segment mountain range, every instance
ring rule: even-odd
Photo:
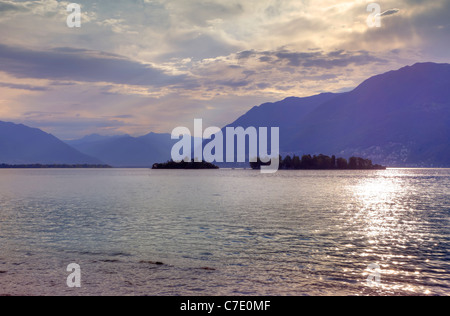
[[[164,162],[170,159],[172,146],[176,143],[171,138],[171,134],[159,134],[151,133],[144,136],[138,137],[133,137],[129,135],[111,136],[90,135],[79,140],[67,141],[67,143],[79,151],[91,156],[96,157],[107,164],[116,167],[149,167],[158,162]]]
[[[350,92],[338,94],[322,94],[307,98],[289,98],[280,102],[263,104],[254,108],[228,126],[232,127],[267,126],[280,127],[280,150],[282,154],[319,154],[338,155],[343,157],[358,156],[372,159],[374,162],[393,167],[450,167],[450,64],[421,63],[370,78]]]
[[[338,94],[326,93],[304,98],[293,97],[274,103],[266,103],[255,107],[225,127],[280,127],[280,151],[283,155],[290,154],[319,154],[336,155],[344,157],[357,156],[371,159],[376,163],[394,167],[450,167],[450,64],[420,63],[380,75],[368,79],[352,91]],[[45,132],[22,125],[0,122],[0,163],[90,163],[95,164],[104,163],[117,167],[150,167],[154,163],[170,160],[171,148],[176,141],[171,140],[170,134],[158,134],[152,133],[139,137],[133,137],[128,135],[110,136],[91,135],[81,139],[63,142]]]
[[[101,164],[100,160],[80,152],[70,146],[57,138],[40,130],[35,128],[31,128],[21,124],[16,124],[4,122],[0,122],[0,163],[11,164]]]

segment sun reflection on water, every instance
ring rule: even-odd
[[[377,285],[376,291],[383,294],[412,293],[422,293],[427,296],[431,292],[422,285],[422,280],[421,254],[418,250],[425,242],[429,242],[431,236],[421,227],[416,227],[419,220],[417,210],[408,206],[410,201],[416,193],[409,190],[404,178],[400,176],[401,170],[388,170],[384,172],[379,172],[370,177],[358,181],[353,188],[353,198],[352,205],[358,207],[353,214],[353,220],[359,229],[354,236],[364,239],[366,247],[360,254],[361,260],[370,264],[378,264],[381,268],[380,272],[382,277],[381,283]],[[364,270],[363,277],[367,279],[368,272]]]

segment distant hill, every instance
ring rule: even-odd
[[[109,165],[116,167],[150,167],[155,163],[165,162],[171,159],[171,153],[172,147],[177,141],[171,139],[171,134],[159,134],[152,133],[139,137],[133,137],[129,135],[113,136],[107,136],[91,135],[79,140],[65,141],[76,149],[88,155],[96,157]]]
[[[325,103],[304,117],[284,150],[300,150],[308,152],[337,152],[345,156],[354,155],[368,157],[379,163],[395,166],[450,166],[450,65],[426,63],[404,68],[371,78],[363,83],[353,91],[335,98]]]
[[[251,110],[229,126],[253,126],[280,127],[281,154],[338,154],[345,157],[360,156],[371,159],[376,163],[392,166],[431,167],[439,167],[450,166],[450,64],[423,63],[393,71],[368,79],[353,91],[340,94],[323,94],[307,98],[289,98],[280,102],[264,104]]]
[[[104,163],[100,160],[81,153],[55,137],[40,130],[22,125],[0,121],[0,163],[7,164],[83,164],[99,165]]]

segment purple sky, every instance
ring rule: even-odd
[[[367,26],[367,5],[373,1],[228,0],[189,0],[77,1],[82,7],[82,28],[68,28],[66,24],[68,2],[52,0],[32,1],[0,1],[0,120],[21,123],[40,128],[64,139],[76,138],[92,133],[141,135],[150,132],[169,132],[177,126],[192,126],[194,118],[203,118],[205,125],[222,126],[234,120],[255,105],[292,96],[307,96],[323,92],[347,91],[373,75],[418,62],[450,62],[450,1],[400,0],[377,1],[383,11],[380,29]]]

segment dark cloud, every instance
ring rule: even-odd
[[[391,9],[389,10],[388,10],[382,13],[381,14],[382,17],[396,14],[400,12],[400,10],[398,9]]]
[[[44,51],[32,50],[20,47],[13,47],[0,44],[0,70],[19,78],[31,78],[88,82],[104,82],[120,84],[151,86],[158,86],[169,85],[179,83],[186,79],[185,76],[172,76],[167,74],[161,70],[117,55],[82,49],[64,48],[60,48]]]
[[[328,53],[328,56],[333,57],[338,57],[342,56],[345,52],[345,50],[339,50],[337,51],[336,51]]]
[[[258,89],[259,89],[263,90],[272,86],[272,84],[268,83],[260,83],[256,85]]]
[[[368,51],[361,51],[353,52],[342,50],[335,51],[327,53],[319,51],[315,52],[297,52],[284,49],[281,49],[270,52],[257,52],[253,51],[249,54],[243,55],[248,58],[256,56],[260,62],[266,62],[272,65],[277,64],[286,65],[293,68],[306,67],[313,67],[325,69],[328,69],[340,67],[346,67],[350,65],[365,65],[376,62],[381,62],[385,61],[377,57],[373,56]],[[242,53],[241,56],[237,58],[242,58]]]
[[[23,6],[10,1],[0,1],[0,14],[4,12],[23,12],[30,11],[25,7]]]
[[[237,53],[236,56],[238,60],[247,59],[255,55],[257,53],[253,50],[249,50],[247,51],[242,51]]]
[[[271,62],[273,59],[271,57],[267,56],[263,56],[259,58],[259,61],[264,62]]]
[[[0,81],[0,87],[4,87],[6,88],[22,90],[35,91],[47,91],[48,89],[49,88],[43,87],[35,86],[24,84],[19,84],[5,83],[1,83]]]
[[[114,116],[111,118],[124,119],[128,119],[136,117],[132,115],[116,115],[118,116]]]
[[[238,88],[242,87],[247,86],[252,83],[250,81],[242,80],[218,80],[220,81],[215,81],[215,84],[222,86],[225,86],[234,88]]]
[[[275,56],[279,59],[277,60],[287,61],[289,66],[298,67],[302,65],[305,61],[310,60],[319,56],[320,56],[320,53],[309,53],[297,52],[293,52],[286,50],[281,50],[283,51],[274,52],[274,56]]]

